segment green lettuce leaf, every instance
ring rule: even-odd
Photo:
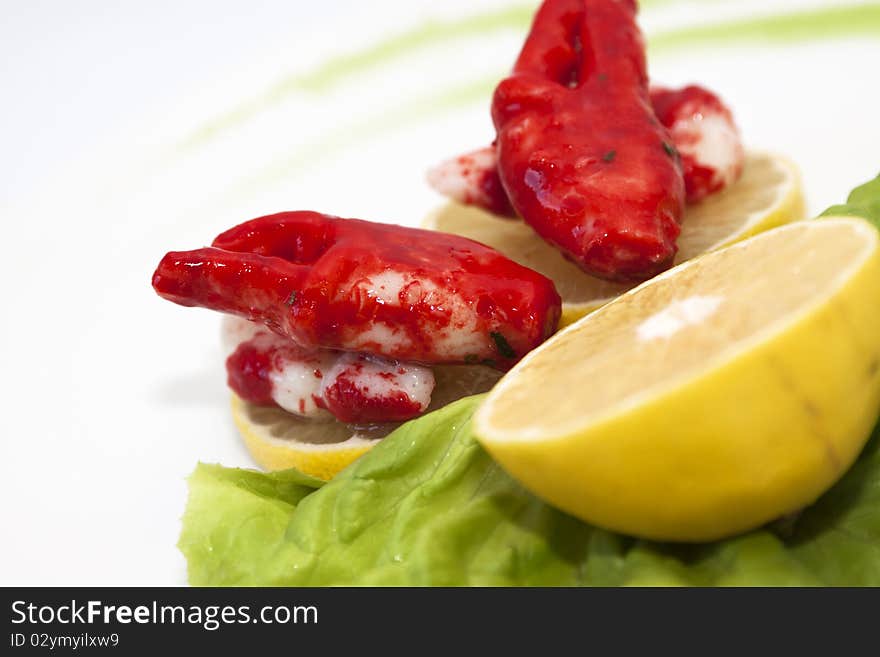
[[[270,473],[200,463],[190,477],[188,505],[183,518],[183,527],[179,545],[189,561],[190,579],[204,584],[231,581],[246,585],[253,576],[253,563],[272,557],[272,543],[261,539],[276,534],[279,529],[283,532],[298,502],[315,490],[314,479],[294,469]]]
[[[526,491],[491,460],[470,434],[470,417],[482,398],[472,396],[403,426],[317,492],[298,483],[295,472],[264,474],[200,464],[190,479],[190,495],[179,546],[188,559],[190,582],[197,585],[518,585],[854,585],[880,586],[880,432],[878,429],[856,464],[835,487],[794,520],[728,540],[702,545],[671,545],[631,539],[590,526],[548,506]]]
[[[880,174],[876,178],[854,189],[849,195],[846,203],[832,206],[823,212],[821,216],[855,216],[862,217],[870,221],[880,229]]]

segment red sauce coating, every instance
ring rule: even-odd
[[[419,415],[424,410],[421,405],[399,390],[383,396],[371,395],[369,389],[360,387],[354,379],[341,375],[324,392],[324,401],[328,410],[338,419],[344,422],[355,423],[386,422],[405,421]]]
[[[398,362],[327,350],[320,351],[304,349],[283,337],[264,330],[239,344],[226,363],[229,386],[243,399],[257,405],[277,405],[273,386],[281,384],[285,403],[294,405],[285,409],[303,415],[314,415],[311,403],[318,408],[328,411],[340,421],[358,424],[408,420],[422,413],[430,401],[433,378],[423,381],[424,387],[412,397],[402,378],[412,371]],[[313,366],[320,361],[329,366],[329,379],[321,385],[324,376],[320,369]],[[301,377],[307,374],[314,376],[312,389]],[[298,389],[303,397],[291,400],[290,389]],[[384,385],[377,386],[371,384],[378,380]]]
[[[229,387],[242,399],[258,405],[275,405],[272,395],[272,372],[281,372],[287,363],[300,363],[310,367],[320,362],[320,354],[316,351],[303,348],[268,331],[263,331],[252,338],[240,343],[226,361],[227,379]],[[315,366],[311,372],[316,379],[320,379],[323,373]],[[300,400],[300,413],[305,411],[304,403]]]
[[[539,10],[511,76],[499,83],[493,99],[492,114],[497,133],[498,166],[500,177],[514,208],[540,235],[588,273],[613,280],[641,280],[669,267],[675,254],[685,197],[681,165],[668,133],[655,116],[650,104],[643,40],[635,21],[636,7],[632,0],[546,0]]]
[[[695,84],[678,89],[653,88],[651,94],[654,110],[658,118],[666,127],[673,129],[673,138],[681,156],[688,203],[694,203],[724,188],[727,178],[707,163],[700,161],[693,153],[691,148],[700,136],[694,131],[674,131],[676,122],[688,120],[693,113],[707,114],[712,113],[722,117],[730,124],[732,131],[736,129],[731,111],[716,94]],[[740,145],[739,159],[734,165],[736,169],[731,177],[736,180],[741,172],[743,155]]]
[[[204,307],[256,320],[305,347],[367,352],[399,360],[427,363],[457,363],[486,361],[504,370],[555,332],[561,310],[560,298],[551,280],[516,263],[485,245],[454,235],[301,211],[280,213],[252,220],[221,234],[209,248],[166,254],[153,276],[153,286],[162,297],[183,305]],[[377,290],[377,281],[390,276],[407,283],[390,299]]]
[[[727,182],[734,182],[742,172],[742,144],[733,175],[722,175],[708,163],[700,161],[693,147],[698,134],[694,131],[672,130],[679,121],[689,119],[694,112],[705,114],[711,112],[721,115],[727,120],[733,131],[737,132],[731,111],[716,94],[696,84],[677,89],[651,87],[649,93],[652,106],[662,125],[669,130],[673,145],[681,157],[687,203],[695,203],[710,195],[721,191]],[[455,161],[461,168],[459,175],[475,186],[475,190],[466,192],[458,201],[465,204],[477,206],[500,217],[513,218],[517,216],[509,200],[498,171],[496,157],[485,158],[485,149],[479,149],[480,161],[476,163],[474,153],[459,156]]]
[[[228,386],[243,400],[259,405],[275,405],[272,396],[272,384],[269,377],[272,367],[273,353],[262,349],[253,341],[247,341],[240,344],[232,354],[227,358],[226,365]]]
[[[467,195],[463,202],[469,205],[478,205],[498,216],[515,217],[517,213],[512,206],[495,167],[491,168],[482,167],[475,163],[472,155],[466,154],[456,158],[463,176],[471,180],[478,193]]]

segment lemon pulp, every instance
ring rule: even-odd
[[[475,433],[491,454],[538,496],[587,521],[621,532],[655,539],[693,541],[715,539],[751,528],[811,503],[850,466],[870,433],[880,406],[880,255],[877,230],[862,220],[841,218],[797,223],[778,228],[681,265],[645,283],[568,328],[530,354],[501,380],[475,417]]]

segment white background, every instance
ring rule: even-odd
[[[353,75],[318,93],[279,84],[328,60],[415,27],[504,6],[505,2],[353,1],[253,1],[124,2],[0,0],[0,181],[2,320],[0,331],[3,539],[0,543],[0,584],[183,585],[186,565],[175,547],[186,493],[185,478],[198,460],[250,467],[229,420],[215,315],[162,302],[149,287],[151,271],[166,250],[196,248],[239,221],[283,209],[313,209],[382,221],[415,224],[440,201],[423,183],[423,171],[431,162],[491,139],[487,98],[445,107],[441,91],[502,74],[515,57],[523,33],[513,28],[437,43]],[[801,165],[811,210],[819,211],[880,170],[880,129],[877,122],[880,34],[856,39],[665,50],[651,56],[651,77],[670,84],[698,81],[719,91],[733,107],[748,145],[785,153]],[[722,3],[709,1],[646,6],[642,22],[649,36],[675,26],[833,3],[803,1]]]

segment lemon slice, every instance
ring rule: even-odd
[[[530,353],[497,384],[475,416],[474,431],[484,446],[510,473],[541,498],[590,523],[632,535],[660,540],[701,541],[730,536],[805,507],[836,481],[855,459],[876,421],[880,404],[880,233],[862,219],[838,218],[792,223],[671,269],[590,314]]]
[[[787,159],[775,155],[752,153],[747,156],[741,178],[728,189],[687,208],[678,242],[676,264],[776,226],[803,218],[805,210],[798,169]],[[606,281],[588,275],[562,257],[556,249],[543,241],[522,221],[499,218],[477,208],[450,203],[428,217],[423,225],[428,228],[461,235],[494,247],[512,259],[541,273],[553,280],[563,300],[563,310],[560,326],[566,326],[634,286]]]
[[[379,440],[398,427],[399,423],[378,424],[367,426],[348,425],[337,421],[315,421],[292,415],[277,407],[257,406],[244,401],[233,393],[231,401],[232,417],[252,458],[262,467],[269,470],[295,468],[304,473],[326,481],[374,446]],[[460,398],[489,390],[501,378],[501,373],[487,367],[475,366],[440,366],[434,368],[436,384],[428,411],[436,410]]]

